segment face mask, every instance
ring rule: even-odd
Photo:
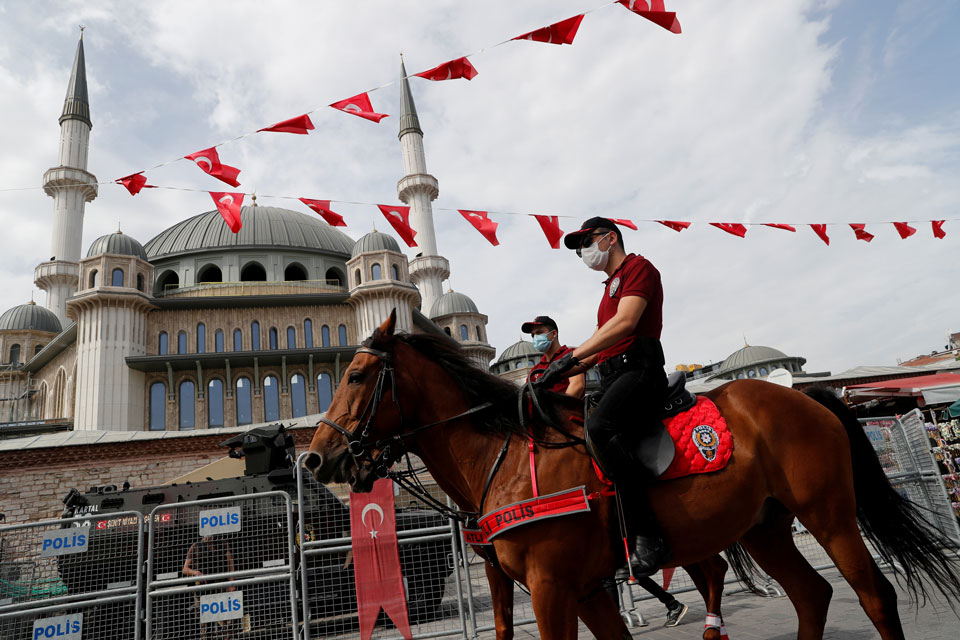
[[[599,247],[599,239],[588,246],[581,249],[581,257],[586,266],[594,270],[603,271],[609,259],[609,246],[607,250],[601,250]]]
[[[533,336],[533,345],[535,349],[539,352],[544,353],[548,350],[552,342],[547,336],[547,334],[539,334]]]

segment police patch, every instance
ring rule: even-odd
[[[699,425],[694,428],[692,432],[691,437],[695,445],[705,460],[712,461],[716,456],[719,443],[719,439],[716,431],[710,425]]]
[[[609,289],[609,297],[614,297],[619,287],[621,280],[619,276],[616,276],[611,282]]]

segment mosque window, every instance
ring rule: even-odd
[[[330,347],[330,330],[327,325],[323,325],[321,329],[321,343],[322,347]]]
[[[400,273],[398,265],[395,264],[391,266],[392,272],[393,280],[400,280]]]
[[[205,353],[205,325],[202,323],[198,323],[197,327],[196,340],[196,353]]]
[[[253,321],[251,325],[251,346],[252,350],[260,350],[260,327],[258,321]]]
[[[522,360],[518,360],[515,365],[515,369],[520,369],[523,365],[523,364]]]
[[[464,323],[463,325],[460,325],[460,333],[461,339],[465,341],[469,339],[469,335],[467,327]]]
[[[224,352],[224,332],[220,329],[215,330],[215,351],[218,353]]]
[[[755,378],[757,374],[756,371],[757,370],[751,369],[749,370],[748,370],[747,374],[749,378]]]
[[[19,364],[21,348],[19,344],[13,344],[10,348],[10,353],[9,362],[12,364]]]
[[[266,281],[266,273],[263,266],[256,262],[250,262],[241,269],[240,278],[241,282],[254,281]]]
[[[238,352],[243,351],[242,344],[242,332],[239,328],[234,330],[233,337],[233,351]]]
[[[167,355],[168,351],[168,336],[166,332],[160,332],[158,342],[158,355]]]
[[[332,377],[327,373],[319,373],[317,380],[317,389],[319,409],[320,412],[326,412],[332,402]]]
[[[119,268],[115,268],[112,272],[111,279],[111,286],[118,287],[124,287],[124,274],[123,270]]]
[[[201,268],[198,274],[197,279],[198,283],[218,283],[223,281],[222,272],[219,266],[210,264]]]
[[[180,385],[179,412],[179,430],[191,430],[195,428],[195,384],[189,380],[184,380]]]
[[[38,343],[35,347],[34,352],[34,356],[35,356],[41,352],[44,346],[45,345],[39,344]]]
[[[299,374],[294,374],[290,379],[290,387],[292,411],[292,417],[295,418],[307,415],[306,400],[306,382],[304,377]]]
[[[768,371],[766,367],[761,367],[759,370],[760,375],[762,376],[766,376],[768,375]]]
[[[287,328],[287,345],[286,345],[288,349],[296,349],[296,332],[293,326]]]
[[[269,348],[270,350],[274,350],[278,349],[278,332],[275,327],[271,327],[268,332]]]
[[[476,325],[476,339],[481,342],[483,341],[481,329],[480,325]]]
[[[245,377],[239,377],[236,382],[236,391],[235,396],[236,400],[237,426],[252,424],[252,394],[251,383],[249,379]]]
[[[371,268],[371,280],[377,281],[382,279],[382,270],[380,264],[374,263]]]
[[[224,392],[223,382],[219,379],[211,379],[208,385],[207,399],[208,413],[208,427],[224,427]]]
[[[361,276],[361,272],[358,268],[355,272],[355,284],[359,286],[362,282]]]
[[[338,270],[333,268],[329,268],[325,274],[325,278],[328,284],[337,287],[343,287],[344,275]]]
[[[345,325],[341,324],[338,328],[338,337],[340,346],[345,346],[348,344],[347,337],[347,330]]]
[[[97,285],[97,281],[98,271],[95,269],[90,272],[89,279],[89,288],[95,288]]]
[[[742,372],[741,372],[737,374],[736,378],[739,379],[744,379],[745,377],[744,373]]]
[[[160,382],[156,382],[151,385],[150,390],[149,423],[150,430],[165,430],[165,414],[166,388],[164,383]]]
[[[447,336],[452,336],[452,333],[450,327],[444,327],[444,330]]]
[[[144,279],[143,274],[137,274],[136,282],[136,286],[137,290],[143,292],[144,290]]]
[[[313,346],[312,321],[309,319],[305,319],[304,322],[305,348],[312,348]]]
[[[157,282],[157,292],[160,296],[179,287],[179,275],[174,271],[170,270],[161,275]]]
[[[264,378],[264,388],[263,390],[265,421],[279,420],[279,384],[277,378],[271,375]]]
[[[302,281],[307,280],[307,273],[303,266],[294,263],[287,266],[284,272],[284,281]]]
[[[187,335],[185,331],[180,331],[177,336],[177,354],[183,354],[187,353]]]

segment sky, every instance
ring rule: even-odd
[[[93,126],[88,169],[102,182],[116,179],[398,79],[401,51],[411,74],[468,53],[480,74],[471,81],[411,81],[423,131],[428,169],[441,184],[435,207],[556,215],[567,232],[591,216],[692,221],[681,234],[651,222],[623,232],[626,248],[649,258],[661,272],[665,293],[663,341],[667,364],[719,362],[745,344],[770,346],[807,359],[806,371],[840,371],[859,365],[887,365],[944,347],[948,333],[960,331],[956,292],[960,238],[960,4],[940,1],[780,0],[776,2],[668,0],[684,30],[676,36],[606,0],[369,2],[0,2],[0,306],[7,308],[46,295],[33,287],[33,268],[48,257],[54,202],[39,188],[44,171],[56,163],[64,95],[82,23]],[[570,251],[551,249],[533,217],[493,213],[501,245],[493,248],[454,211],[435,211],[439,251],[451,261],[450,287],[470,296],[489,318],[488,337],[499,353],[522,337],[520,323],[545,313],[559,322],[561,342],[577,345],[594,331],[604,275],[587,269]],[[311,213],[295,200],[273,199],[272,195],[393,204],[402,168],[398,139],[399,87],[394,83],[370,94],[375,109],[392,116],[377,124],[324,107],[312,115],[316,129],[308,136],[261,133],[219,147],[221,161],[241,168],[242,191],[258,193],[258,203]],[[86,208],[82,247],[119,227],[143,243],[174,223],[212,208],[205,190],[230,190],[185,160],[146,171],[150,183],[200,191],[146,190],[136,197],[109,183]],[[501,41],[588,10],[573,46]],[[390,228],[374,206],[339,204],[351,237]],[[799,225],[797,233],[753,226],[742,240],[711,227],[707,222],[779,222]],[[946,239],[933,239],[928,221],[902,241],[889,221],[925,221],[945,219]],[[874,241],[857,241],[846,223],[866,223]],[[806,224],[827,223],[830,245],[824,245]]]

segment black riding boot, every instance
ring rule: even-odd
[[[623,503],[630,529],[635,532],[634,552],[630,561],[634,577],[647,577],[657,572],[661,566],[671,559],[670,549],[662,535],[659,525],[655,518],[648,499],[646,487],[633,485],[628,492],[622,492]]]

